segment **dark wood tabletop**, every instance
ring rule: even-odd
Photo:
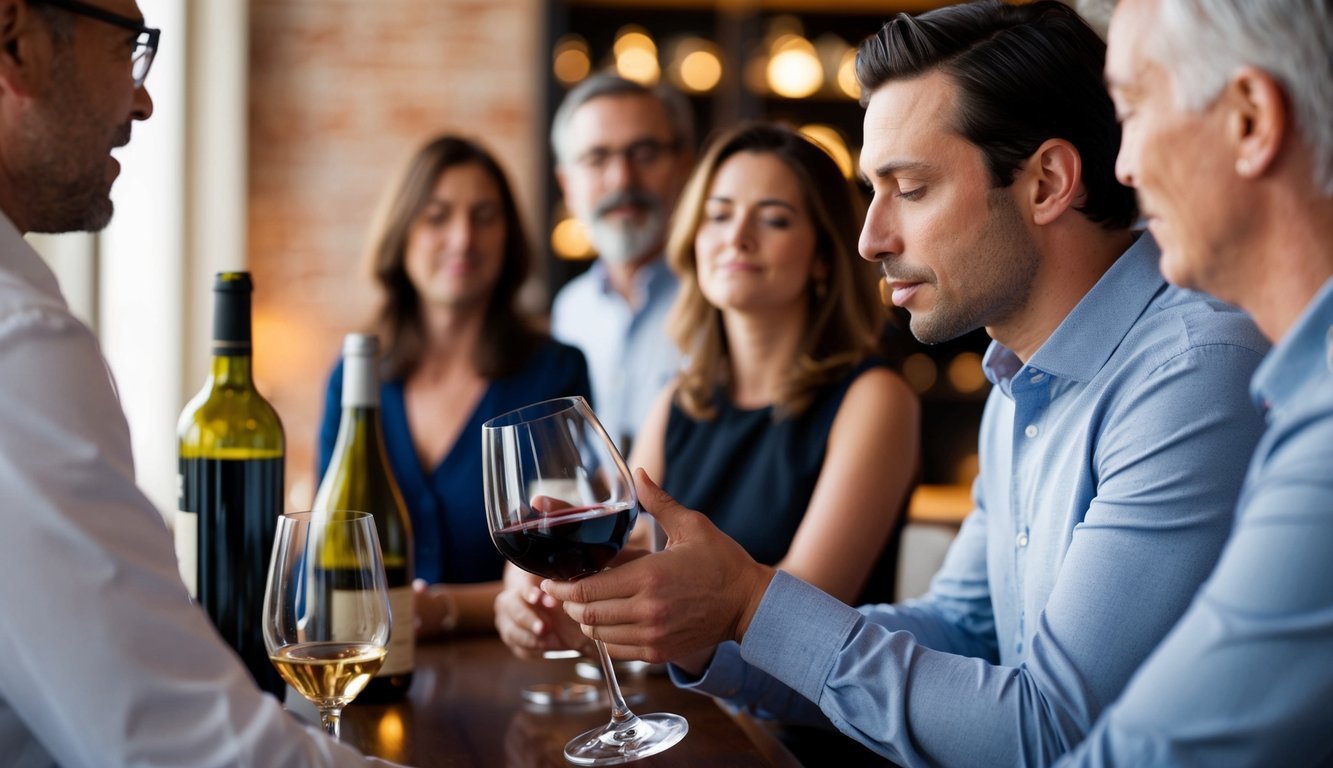
[[[603,693],[595,703],[547,706],[529,703],[521,693],[526,686],[541,683],[590,682],[577,677],[573,660],[519,660],[496,637],[483,634],[418,645],[414,680],[407,699],[390,705],[354,703],[343,714],[342,739],[369,754],[420,768],[564,768],[563,747],[572,737],[608,721],[610,710]],[[744,768],[750,766],[800,768],[796,760],[769,732],[744,715],[733,716],[708,697],[677,689],[664,674],[631,673],[621,676],[621,685],[636,714],[665,711],[683,715],[689,722],[689,731],[681,742],[666,751],[633,763],[644,768],[672,766]],[[289,691],[288,707],[307,720],[318,722],[313,707]]]

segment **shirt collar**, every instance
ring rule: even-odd
[[[22,236],[14,225],[4,213],[0,211],[0,268],[12,274],[41,293],[54,300],[64,303],[57,279],[50,268],[41,257]]]
[[[1158,266],[1160,252],[1151,235],[1145,232],[1119,257],[1036,351],[1028,364],[1055,377],[1084,382],[1091,380],[1111,356],[1147,306],[1167,286]],[[997,342],[992,342],[983,361],[984,371],[993,384],[1001,384],[1013,376],[1024,365],[1012,351]]]
[[[1254,374],[1251,384],[1251,393],[1256,403],[1262,408],[1278,411],[1297,398],[1298,393],[1309,383],[1325,378],[1333,371],[1333,277],[1323,285],[1288,332],[1273,349]]]
[[[657,256],[635,271],[632,280],[632,285],[637,292],[646,297],[651,297],[661,285],[674,279],[664,256]],[[601,259],[597,259],[589,269],[595,277],[596,283],[605,296],[618,295],[611,284],[607,268]]]

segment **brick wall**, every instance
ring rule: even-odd
[[[313,453],[327,372],[337,357],[342,334],[363,328],[377,300],[361,261],[373,211],[381,195],[411,153],[428,138],[444,130],[480,137],[503,160],[531,223],[544,177],[543,4],[534,0],[251,0],[250,43],[248,260],[256,282],[254,329],[257,382],[284,420],[288,443],[288,505],[294,509],[309,504],[316,484]]]

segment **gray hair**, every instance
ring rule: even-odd
[[[694,130],[692,109],[687,99],[677,91],[665,86],[649,87],[608,72],[603,72],[588,77],[568,93],[555,113],[551,129],[551,142],[558,164],[565,165],[573,160],[572,153],[570,129],[574,113],[587,102],[600,97],[623,95],[639,95],[654,98],[661,103],[667,115],[673,139],[679,149],[694,149]]]
[[[1314,154],[1313,180],[1326,196],[1333,196],[1333,55],[1333,5],[1327,0],[1161,0],[1157,31],[1151,43],[1154,57],[1171,72],[1178,102],[1185,109],[1198,110],[1213,102],[1237,68],[1249,65],[1263,70],[1280,83],[1293,105],[1296,127]]]

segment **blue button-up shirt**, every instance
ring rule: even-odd
[[[993,343],[984,361],[993,384],[980,431],[980,474],[973,488],[975,509],[965,522],[927,596],[900,605],[850,608],[785,573],[774,578],[740,646],[722,646],[698,687],[782,718],[806,718],[795,693],[816,704],[835,726],[903,765],[990,766],[1047,764],[1078,742],[1180,615],[1214,563],[1226,537],[1246,461],[1263,427],[1247,393],[1248,381],[1268,345],[1243,313],[1205,296],[1167,286],[1159,274],[1157,246],[1144,235],[1104,275],[1025,365],[1010,350]]]
[[[579,348],[587,359],[595,410],[601,423],[624,450],[662,390],[677,372],[679,353],[665,333],[666,318],[677,292],[677,281],[662,257],[636,270],[632,286],[639,304],[633,308],[610,285],[605,266],[599,261],[561,289],[552,307],[552,336]]]
[[[1251,461],[1239,503],[1236,527],[1214,571],[1187,612],[1067,764],[1081,766],[1286,766],[1333,765],[1333,540],[1333,282],[1329,281],[1255,375],[1253,389],[1256,402],[1267,405],[1268,427]]]

